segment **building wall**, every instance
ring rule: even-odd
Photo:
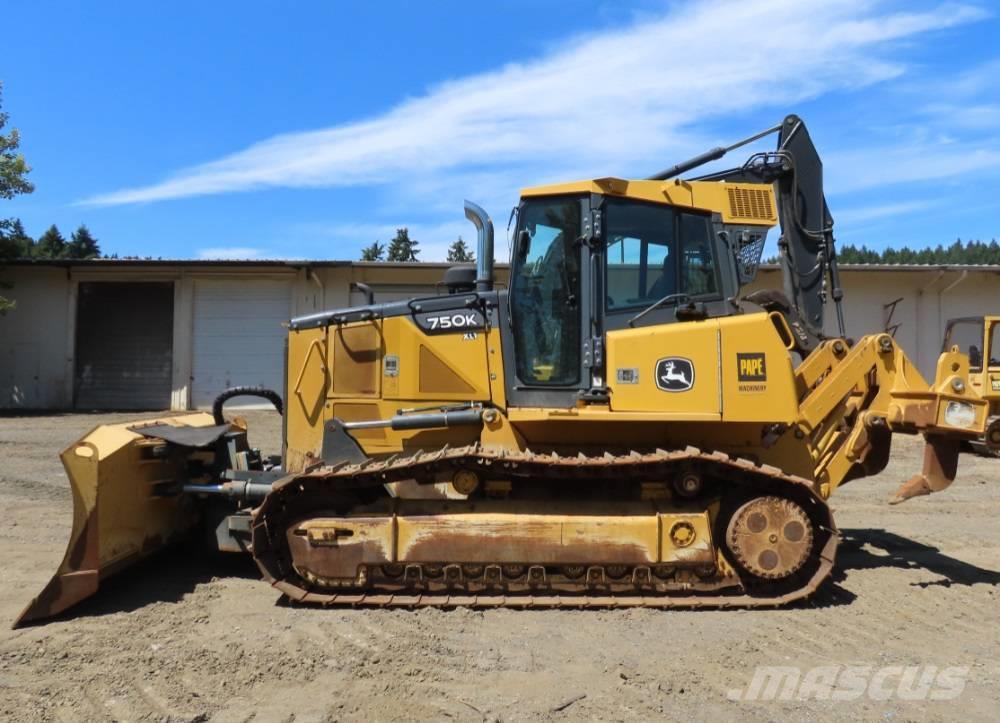
[[[941,350],[944,329],[948,319],[965,316],[1000,314],[1000,272],[980,270],[958,271],[901,271],[845,270],[840,273],[844,291],[844,313],[847,336],[854,339],[884,330],[889,320],[887,305],[900,298],[892,314],[891,325],[899,325],[894,337],[928,380],[934,377],[937,359]],[[778,270],[764,269],[744,293],[760,288],[781,288],[781,274]],[[825,316],[825,331],[832,336],[837,333],[836,314],[831,302]]]
[[[75,303],[70,304],[65,268],[20,268],[15,275],[9,268],[0,273],[0,281],[11,285],[0,291],[6,298],[16,300],[17,308],[0,317],[0,408],[63,408],[69,406],[71,387],[67,390],[67,373],[72,379],[72,338],[69,332],[71,316],[75,316]]]
[[[76,297],[79,281],[174,281],[173,409],[187,409],[191,403],[194,321],[198,312],[195,288],[199,280],[269,279],[290,285],[289,317],[364,303],[364,293],[351,287],[351,282],[369,283],[380,302],[434,293],[447,265],[399,265],[359,264],[305,268],[283,265],[247,267],[236,264],[230,266],[84,267],[10,266],[0,269],[0,280],[13,286],[1,293],[16,300],[19,307],[0,319],[0,408],[70,408],[73,396]],[[855,338],[885,329],[888,304],[900,297],[891,322],[900,325],[895,336],[926,377],[933,377],[946,321],[952,317],[1000,313],[1000,271],[939,271],[934,269],[915,271],[843,270],[847,335]],[[781,288],[779,272],[764,268],[745,293],[764,287]],[[832,305],[827,314],[827,332],[837,333]],[[497,283],[507,285],[508,269],[497,267]],[[269,352],[281,356],[283,348],[277,345]]]

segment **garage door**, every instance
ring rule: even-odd
[[[192,404],[198,408],[208,408],[219,393],[232,386],[255,385],[274,389],[283,394],[284,350],[286,331],[282,324],[290,319],[291,285],[288,281],[266,280],[197,280],[195,284],[193,316]],[[268,407],[267,403],[255,398],[235,398],[227,407]]]
[[[174,293],[172,282],[81,282],[78,286],[74,399],[76,409],[162,410],[170,408],[171,394]]]

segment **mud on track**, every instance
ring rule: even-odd
[[[425,719],[502,720],[680,718],[702,720],[742,717],[837,719],[994,719],[1000,704],[1000,461],[963,455],[957,483],[944,493],[891,507],[883,502],[898,483],[918,467],[921,448],[916,440],[898,437],[891,464],[879,477],[846,485],[832,501],[843,536],[836,579],[809,603],[777,611],[560,610],[556,611],[325,610],[284,606],[247,559],[213,559],[178,549],[107,585],[73,617],[18,631],[0,629],[0,718],[15,720],[289,720]],[[5,629],[57,566],[69,532],[71,496],[56,454],[94,425],[151,415],[77,415],[0,417],[0,505],[5,512],[0,538],[6,556],[0,568],[0,620]],[[728,691],[747,688],[758,665],[803,667],[844,665],[968,667],[966,688],[956,700],[825,700],[740,702],[728,699]],[[270,452],[278,449],[279,417],[262,412],[247,414],[254,440]]]

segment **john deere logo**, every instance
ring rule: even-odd
[[[663,391],[672,392],[683,392],[692,388],[695,380],[695,373],[693,363],[688,359],[680,357],[668,357],[658,360],[656,365],[655,376],[657,387]]]

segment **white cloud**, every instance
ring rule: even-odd
[[[375,117],[320,130],[279,135],[220,159],[180,171],[160,183],[93,196],[82,203],[93,205],[117,205],[273,187],[314,187],[385,183],[405,194],[424,195],[438,187],[436,199],[457,211],[461,192],[456,181],[495,176],[503,181],[483,180],[488,201],[503,196],[510,204],[517,190],[510,178],[546,179],[653,170],[671,156],[686,155],[717,139],[705,129],[705,122],[731,119],[755,109],[782,109],[832,90],[862,87],[902,75],[906,67],[892,57],[893,43],[982,17],[982,10],[950,3],[919,12],[896,11],[875,0],[847,3],[837,0],[746,0],[739,2],[710,0],[679,5],[662,17],[643,20],[627,28],[574,38],[540,59],[444,83]]]
[[[825,178],[828,195],[885,187],[889,185],[927,181],[941,181],[971,173],[995,172],[1000,170],[1000,151],[989,148],[971,148],[968,144],[958,147],[938,141],[906,143],[893,147],[877,148],[828,154],[824,162]]]
[[[923,199],[906,202],[891,203],[869,206],[843,209],[835,214],[836,221],[839,227],[908,214],[927,209],[935,204],[934,200]]]

